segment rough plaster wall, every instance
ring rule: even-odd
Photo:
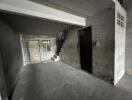
[[[111,82],[112,80],[113,82],[114,70],[114,9],[110,8],[106,10],[97,15],[98,16],[93,17],[92,28],[93,40],[92,38],[93,42],[93,74],[99,77]]]
[[[1,52],[0,55],[0,97],[1,95],[3,99],[7,97],[6,93],[5,80],[4,74],[2,61],[1,56]]]
[[[96,76],[106,80],[112,82],[114,78],[114,9],[110,8],[110,9],[105,10],[102,12],[96,15],[89,19],[87,19],[87,27],[90,26],[92,26],[93,48],[93,74],[96,75]],[[80,69],[79,51],[78,44],[78,30],[80,29],[73,29],[69,34],[61,50],[60,56],[63,62],[68,63],[68,64],[73,65],[72,66]]]
[[[21,52],[20,41],[19,36],[15,34],[13,30],[5,23],[3,22],[5,21],[0,20],[0,46],[3,64],[4,72],[5,73],[6,85],[8,94],[10,93],[16,81],[16,78],[20,69],[22,66],[22,57]]]
[[[126,39],[125,41],[126,37],[126,12],[123,8],[118,2],[115,6],[115,57],[114,72],[114,84],[116,84],[121,78],[124,74],[125,72],[125,43]],[[117,24],[117,12],[121,14],[124,18],[124,27],[121,27],[121,26]]]
[[[79,28],[76,28],[72,30],[68,33],[68,36],[67,36],[62,48],[60,53],[60,57],[62,61],[70,65],[71,65],[76,68],[80,69],[80,64],[79,55],[78,40],[78,32]]]
[[[130,68],[132,68],[132,59],[131,61],[132,57],[132,5],[131,7],[132,2],[130,2],[127,10],[128,14],[127,15],[127,23],[126,36],[126,56],[125,65],[127,69]]]
[[[3,86],[3,78],[4,80],[3,71],[3,67],[1,58],[1,54],[0,57],[0,93],[1,95],[1,91]]]

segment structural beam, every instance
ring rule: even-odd
[[[71,14],[63,11],[59,10],[43,5],[36,3],[32,1],[24,0],[0,0],[0,9],[3,10],[16,13],[28,15],[41,18],[52,20],[58,21],[66,23],[73,24],[81,26],[85,26],[86,24],[86,19],[82,17]]]

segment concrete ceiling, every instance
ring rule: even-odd
[[[67,9],[68,11],[68,9],[79,14],[85,15],[87,16],[91,16],[95,15],[95,14],[100,12],[101,11],[110,7],[111,7],[112,3],[112,0],[29,0],[31,1],[42,4],[44,4],[44,5],[49,3],[49,5],[50,3],[52,7],[54,5],[57,9],[57,6],[60,10],[62,6],[63,11],[64,10]]]
[[[46,20],[38,18],[27,16],[23,15],[19,15],[8,13],[0,12],[0,19],[4,20],[13,30],[19,33],[26,34],[36,34],[45,35],[56,36],[56,34],[62,31],[70,26],[70,24],[66,24],[54,21]]]
[[[84,26],[86,25],[86,18],[79,16],[77,16],[77,15],[66,12],[65,12],[62,10],[56,9],[53,7],[48,6],[36,3],[37,2],[33,2],[29,0],[21,0],[23,1],[17,0],[0,0],[0,10],[1,10],[14,13],[18,14],[22,14],[34,17],[46,19],[54,21],[62,22],[75,25]]]

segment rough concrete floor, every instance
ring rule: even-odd
[[[68,65],[61,62],[53,62],[51,63],[39,63],[25,66],[22,70],[20,75],[20,79],[16,87],[15,91],[13,95],[13,100],[132,100],[132,71],[130,70],[126,72],[128,72],[119,83],[116,87],[114,87],[108,83],[97,78],[84,72],[71,67],[71,66]]]

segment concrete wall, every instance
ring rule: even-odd
[[[91,18],[87,19],[87,27],[90,26],[92,26],[92,35],[93,57],[93,75],[94,75],[113,84],[116,84],[121,78],[124,74],[125,70],[125,42],[126,24],[126,13],[124,9],[119,5],[117,6],[113,5],[113,8],[111,8],[107,9],[100,13],[99,13]],[[61,50],[60,56],[62,60],[63,61],[71,65],[76,68],[80,69],[79,53],[78,38],[78,30],[80,29],[73,29],[75,30],[71,30]],[[117,11],[122,15],[124,16],[125,20],[124,24],[124,28],[120,27],[122,26],[117,25]]]
[[[75,28],[71,30],[68,34],[68,36],[67,36],[65,41],[63,45],[60,53],[60,57],[62,61],[70,65],[71,65],[76,68],[80,69],[79,51],[78,42],[78,30],[81,28]]]
[[[115,61],[114,66],[114,84],[116,84],[123,76],[125,72],[125,50],[126,34],[126,15],[127,17],[126,13],[127,14],[123,7],[117,2],[115,4],[115,54],[114,63]],[[124,21],[120,20],[120,18],[116,16],[118,16],[118,14],[119,14],[124,17]],[[121,23],[117,24],[117,19],[121,21],[120,22],[124,23],[122,25],[124,26],[121,26]]]
[[[21,51],[19,35],[16,35],[15,33],[4,21],[0,20],[0,45],[1,49],[0,47],[2,57],[4,72],[6,81],[6,85],[8,94],[9,96],[9,94],[12,90],[16,81],[16,79],[21,67],[22,67],[22,55]]]
[[[89,19],[87,19],[87,26],[92,26],[92,30],[93,50],[93,73],[94,75],[103,79],[110,82],[113,82],[114,78],[114,9],[110,8],[110,9],[105,10],[102,12],[96,15]],[[60,56],[62,60],[63,61],[68,64],[72,65],[73,67],[81,69],[80,68],[79,54],[78,39],[78,30],[80,29],[73,29],[75,30],[71,30],[61,50]]]
[[[3,84],[3,78],[4,80],[3,71],[3,67],[1,58],[1,54],[0,57],[0,95],[2,90]]]
[[[6,88],[5,83],[5,78],[4,74],[2,61],[1,57],[1,53],[0,55],[0,98],[3,98],[1,99],[5,100],[5,98],[7,98]]]
[[[131,7],[132,1],[130,0],[128,1],[130,1],[127,6],[128,6],[127,13],[128,13],[127,16],[127,23],[126,36],[126,54],[124,55],[126,55],[125,59],[126,57],[125,64],[125,65],[127,69],[126,70],[128,69],[129,71],[129,68],[132,68],[132,59],[131,61],[132,57],[132,5]]]
[[[102,12],[93,18],[92,26],[93,38],[93,74],[99,77],[108,81],[112,82],[114,77],[113,78],[114,72],[114,9],[110,8],[111,9],[108,9]]]

